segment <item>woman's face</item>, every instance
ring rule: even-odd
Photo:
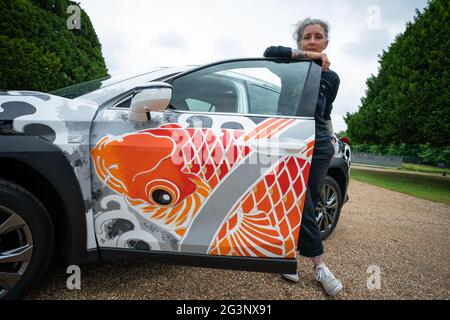
[[[325,33],[323,27],[318,24],[313,24],[315,25],[310,25],[305,28],[303,35],[298,44],[300,50],[304,51],[317,52],[321,52],[326,49],[327,45],[328,45],[328,41],[325,37]]]

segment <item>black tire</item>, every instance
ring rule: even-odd
[[[46,210],[39,200],[29,192],[15,183],[0,179],[0,299],[17,299],[25,295],[40,280],[46,269],[52,255],[54,238],[52,222]]]
[[[324,240],[330,236],[333,232],[336,227],[339,220],[340,214],[341,209],[343,204],[342,195],[339,185],[333,177],[327,175],[325,179],[324,184],[322,190],[321,198],[316,209],[316,217],[318,225],[322,235],[322,240]],[[325,207],[323,204],[325,196],[327,199],[327,204]]]

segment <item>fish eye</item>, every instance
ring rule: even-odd
[[[168,192],[165,190],[161,189],[157,189],[153,191],[151,195],[153,201],[158,204],[166,206],[171,204],[172,202],[172,195]]]
[[[176,204],[180,196],[180,192],[176,185],[169,181],[161,179],[157,179],[150,182],[146,185],[145,191],[151,204],[158,206],[171,206]]]

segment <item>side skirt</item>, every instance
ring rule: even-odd
[[[265,258],[237,257],[201,255],[173,252],[147,251],[115,249],[107,249],[103,248],[99,250],[102,259],[104,261],[127,260],[145,260],[145,261],[165,264],[190,266],[208,268],[248,271],[274,273],[296,273],[297,269],[297,259]]]

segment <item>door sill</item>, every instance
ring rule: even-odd
[[[259,272],[276,273],[284,274],[285,273],[292,274],[297,272],[297,259],[267,258],[239,257],[223,256],[203,255],[174,252],[152,251],[131,250],[110,248],[107,249],[103,248],[99,250],[102,261],[129,260],[143,260],[151,262],[174,265],[192,266],[197,267],[234,270]]]

